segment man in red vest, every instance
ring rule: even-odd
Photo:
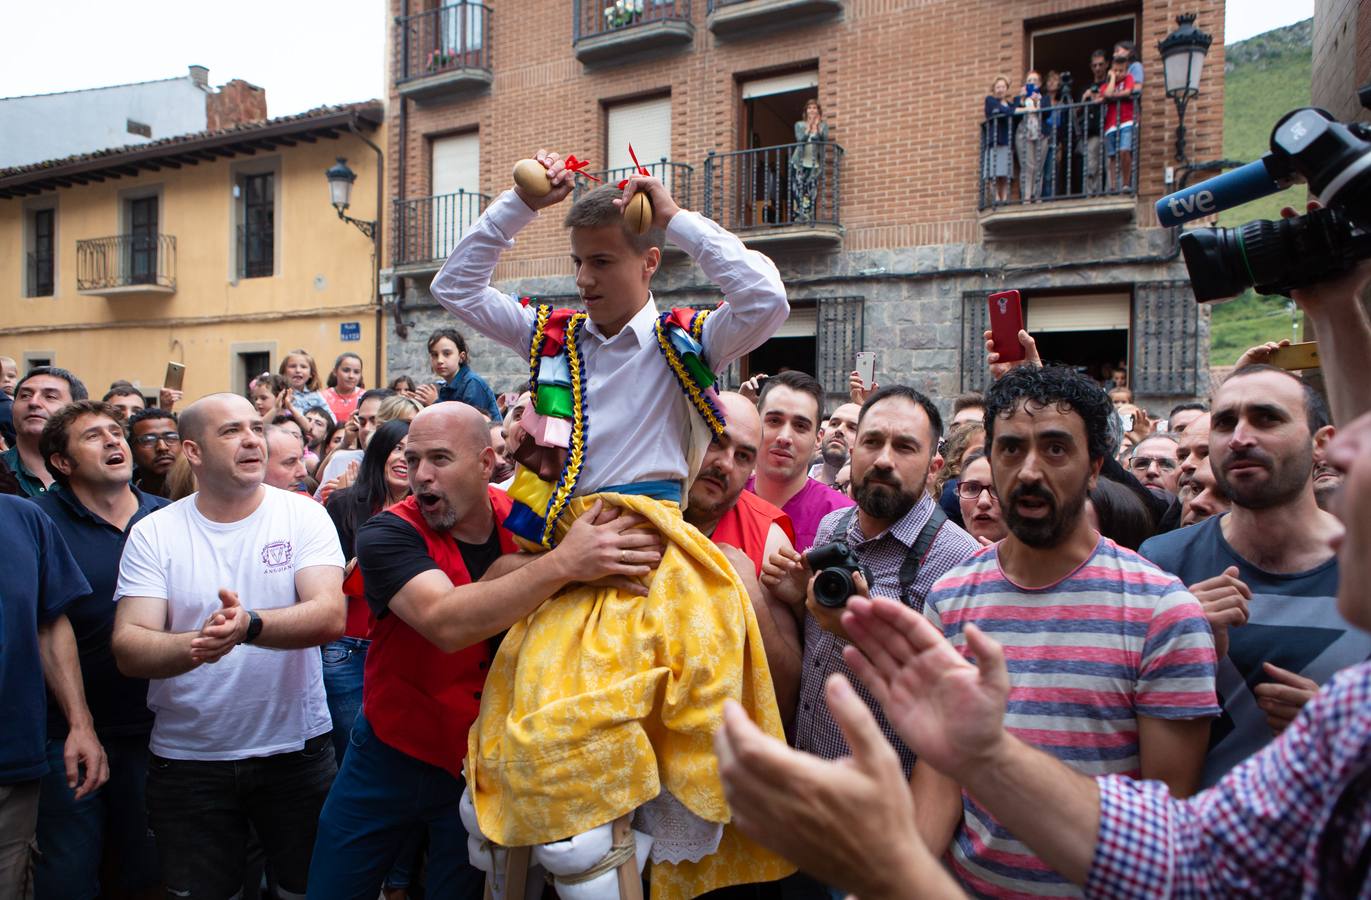
[[[715,543],[733,563],[752,601],[771,673],[782,720],[789,732],[797,699],[802,652],[799,640],[799,623],[805,613],[802,605],[792,610],[758,582],[764,562],[781,548],[793,549],[794,531],[785,512],[744,487],[753,473],[762,436],[762,422],[755,406],[739,393],[723,392],[718,395],[725,419],[725,432],[711,442],[689,491],[685,519]]]
[[[426,886],[430,897],[481,897],[484,874],[468,865],[466,833],[459,816],[468,730],[479,713],[481,692],[499,635],[568,583],[610,577],[642,578],[661,560],[657,534],[633,527],[643,520],[607,510],[579,518],[556,549],[539,555],[518,569],[493,563],[516,548],[503,525],[512,501],[487,482],[496,462],[485,417],[467,404],[447,403],[427,407],[411,422],[405,453],[412,496],[366,522],[357,532],[356,550],[368,604],[377,618],[365,667],[363,709],[352,730],[350,748],[322,811],[309,878],[309,898],[373,900],[407,834],[425,824],[430,835]]]

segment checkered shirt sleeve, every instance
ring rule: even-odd
[[[1100,777],[1100,823],[1094,858],[1085,887],[1086,896],[1116,898],[1193,897],[1323,897],[1328,895],[1371,897],[1371,883],[1355,884],[1359,861],[1371,845],[1371,798],[1365,788],[1371,764],[1371,663],[1344,670],[1320,692],[1282,736],[1234,770],[1212,788],[1184,801],[1172,798],[1164,784],[1112,776]]]

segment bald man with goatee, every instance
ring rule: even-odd
[[[429,851],[426,888],[432,897],[481,898],[484,876],[468,862],[466,833],[459,812],[468,731],[479,713],[481,692],[500,635],[568,583],[608,577],[642,578],[661,560],[657,535],[632,527],[642,520],[605,509],[577,519],[557,549],[522,560],[504,523],[512,504],[506,493],[488,483],[497,462],[486,418],[465,403],[440,403],[426,408],[411,422],[405,452],[412,495],[366,522],[357,532],[356,551],[366,599],[376,619],[365,665],[363,710],[353,725],[349,750],[321,815],[308,892],[310,898],[375,898],[406,837],[420,824],[429,827]]]

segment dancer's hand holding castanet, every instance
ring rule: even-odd
[[[532,160],[519,160],[514,169],[515,191],[530,209],[539,210],[555,205],[571,193],[575,185],[575,173],[566,169],[564,159],[560,154],[540,149]]]

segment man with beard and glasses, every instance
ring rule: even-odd
[[[484,877],[468,860],[468,842],[459,807],[465,785],[462,763],[468,749],[467,734],[478,715],[484,682],[501,634],[570,582],[613,576],[641,578],[662,558],[657,534],[637,528],[642,518],[601,509],[599,503],[575,521],[555,550],[502,567],[498,560],[517,549],[504,523],[511,509],[511,498],[488,483],[496,461],[486,417],[466,403],[438,403],[424,410],[411,422],[404,451],[412,495],[362,524],[357,533],[356,550],[367,602],[376,617],[365,666],[363,710],[353,724],[349,750],[319,818],[319,834],[309,876],[310,898],[374,898],[409,834],[426,824],[430,843],[426,887],[430,897],[480,898]]]
[[[894,598],[916,610],[922,610],[928,589],[947,571],[972,555],[980,546],[970,535],[949,521],[925,489],[929,474],[944,464],[937,451],[942,425],[940,413],[928,397],[909,387],[899,385],[880,388],[862,405],[851,464],[856,507],[828,513],[818,526],[815,547],[843,539],[872,577],[869,593]],[[839,620],[842,610],[823,607],[813,599],[812,572],[800,554],[782,552],[771,556],[763,580],[784,603],[807,603],[799,707],[796,713],[795,746],[830,760],[848,755],[848,746],[826,703],[823,684],[834,671],[851,675],[841,655],[847,639]],[[874,698],[859,686],[858,690],[898,752],[907,777],[913,770],[914,756],[880,714]]]
[[[1261,363],[1237,370],[1216,390],[1211,407],[1208,461],[1218,488],[1231,499],[1231,512],[1145,542],[1141,554],[1184,581],[1206,609],[1220,659],[1218,685],[1225,713],[1214,728],[1204,772],[1204,785],[1211,785],[1285,729],[1308,700],[1339,670],[1371,658],[1371,636],[1354,628],[1337,609],[1338,561],[1329,540],[1341,529],[1334,517],[1320,509],[1315,499],[1314,452],[1331,430],[1325,400],[1295,374]]]
[[[923,614],[955,646],[964,647],[969,623],[1004,644],[1010,668],[1007,724],[1011,732],[1088,774],[1121,773],[1164,781],[1177,797],[1196,790],[1215,703],[1213,643],[1200,606],[1179,581],[1095,531],[1083,509],[1109,451],[1109,398],[1092,380],[1069,369],[1023,366],[1000,378],[987,393],[986,425],[991,475],[1010,533],[949,572],[929,591]],[[950,849],[950,869],[966,889],[983,896],[1004,896],[1026,891],[1043,896],[1068,896],[1075,892],[956,783],[921,761],[915,768],[911,786],[921,834],[936,856]]]
[[[848,462],[850,450],[855,437],[860,407],[857,403],[844,403],[833,410],[820,432],[820,462],[810,468],[809,477],[828,487],[836,487],[839,473]]]
[[[129,419],[129,443],[135,465],[133,484],[143,492],[162,497],[169,496],[166,480],[169,472],[181,454],[181,442],[176,419],[164,409],[153,407],[138,412]]]
[[[755,467],[762,433],[761,420],[753,403],[737,392],[720,392],[719,399],[725,418],[725,432],[712,440],[689,491],[684,519],[719,546],[737,571],[752,601],[776,692],[778,708],[788,733],[792,727],[797,698],[801,652],[797,619],[804,614],[799,602],[789,607],[766,587],[766,560],[783,549],[793,550],[793,530],[789,519],[783,511],[744,488]]]

